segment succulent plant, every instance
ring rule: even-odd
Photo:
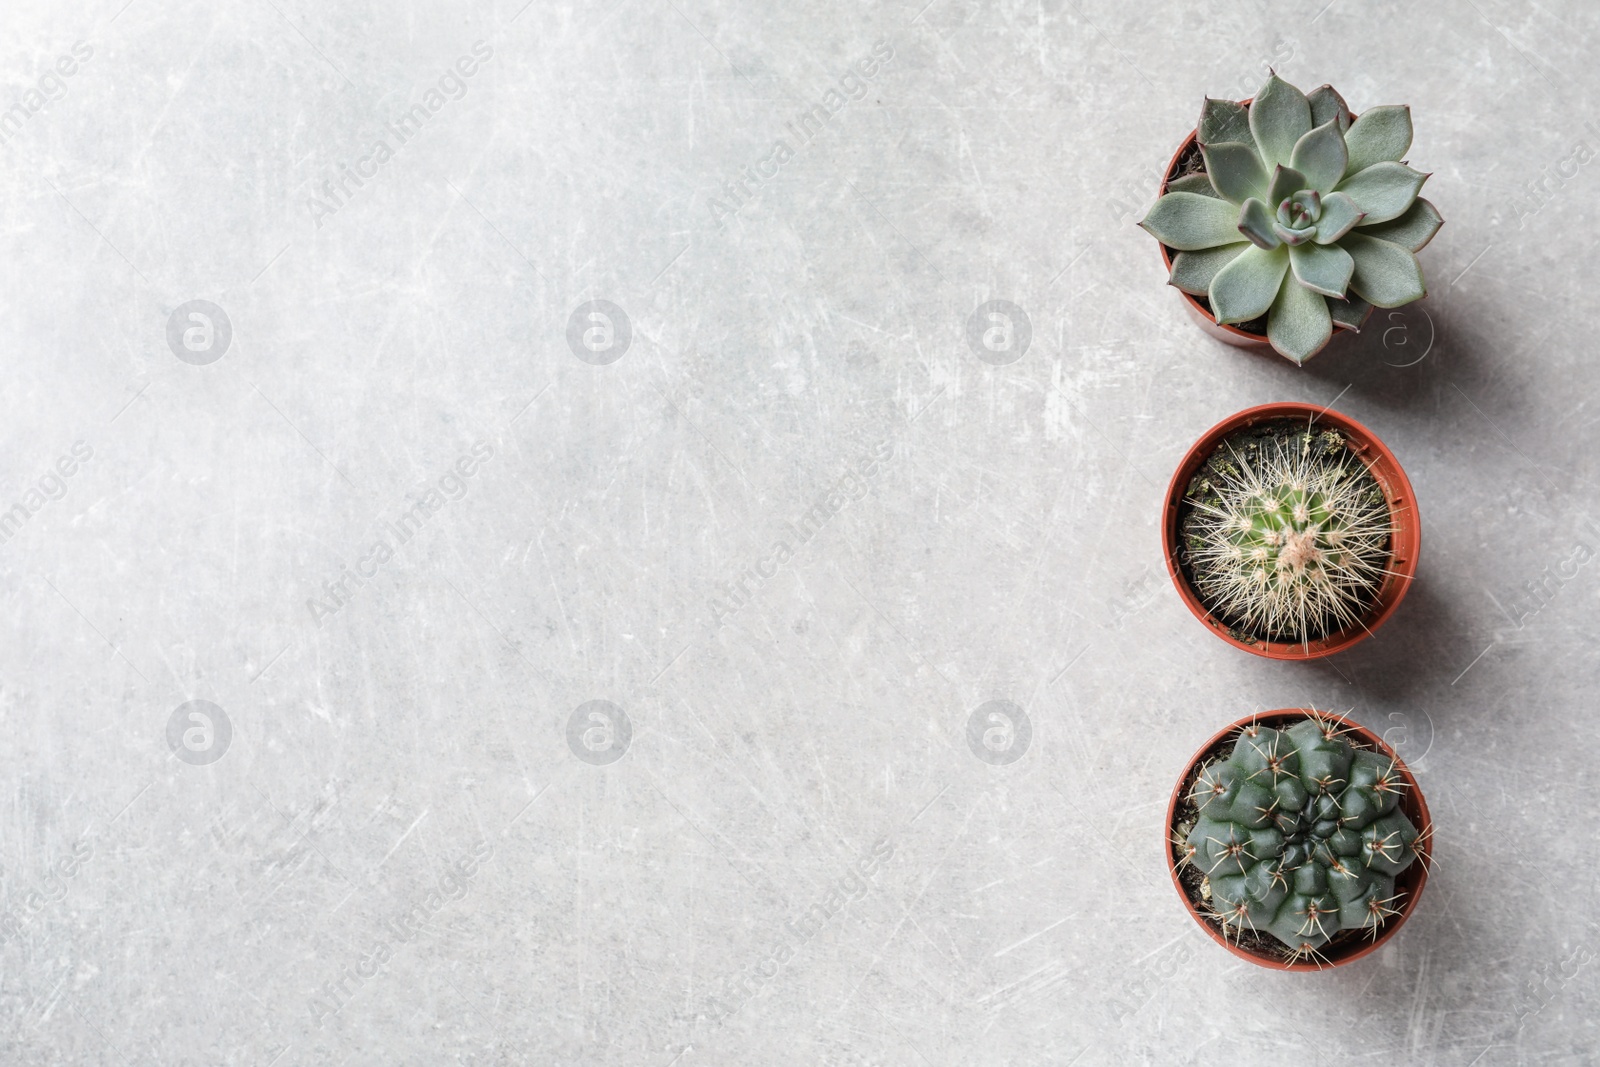
[[[1375,106],[1354,119],[1341,96],[1326,84],[1308,96],[1273,73],[1249,104],[1206,98],[1196,134],[1205,169],[1173,179],[1139,225],[1176,252],[1169,282],[1191,295],[1206,296],[1218,324],[1237,324],[1267,316],[1267,338],[1279,353],[1300,364],[1325,346],[1336,323],[1358,331],[1374,307],[1394,308],[1425,296],[1424,276],[1414,253],[1427,244],[1444,221],[1432,204],[1417,195],[1427,177],[1401,162],[1413,139],[1408,106]]]
[[[1375,600],[1389,561],[1392,523],[1388,503],[1376,481],[1337,431],[1315,432],[1308,427],[1279,436],[1248,457],[1225,441],[1229,462],[1210,464],[1202,494],[1190,491],[1191,517],[1183,529],[1195,586],[1215,616],[1236,628],[1271,640],[1306,641],[1355,625]]]
[[[1319,950],[1341,930],[1364,930],[1374,939],[1387,919],[1400,913],[1395,879],[1424,853],[1422,845],[1432,828],[1415,826],[1397,804],[1407,785],[1393,758],[1352,746],[1340,719],[1315,713],[1283,730],[1253,722],[1243,728],[1230,754],[1203,767],[1188,797],[1199,813],[1191,828],[1174,836],[1180,866],[1192,864],[1204,877],[1201,893],[1209,895],[1210,916],[1234,939],[1248,931],[1271,935],[1284,945],[1288,959],[1321,959]]]

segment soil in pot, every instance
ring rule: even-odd
[[[1230,729],[1195,759],[1178,787],[1168,830],[1173,874],[1191,907],[1192,913],[1212,930],[1216,939],[1260,961],[1293,969],[1318,969],[1364,956],[1392,933],[1408,916],[1426,878],[1431,859],[1431,822],[1420,796],[1404,796],[1400,806],[1423,833],[1417,844],[1417,859],[1395,880],[1396,900],[1395,913],[1375,929],[1342,929],[1316,950],[1315,958],[1307,959],[1270,934],[1247,930],[1227,930],[1211,913],[1211,900],[1207,873],[1184,860],[1184,844],[1200,815],[1193,798],[1197,782],[1209,767],[1228,759],[1239,736],[1239,729]],[[1358,727],[1342,734],[1356,751],[1374,751],[1393,759],[1393,753],[1370,741]],[[1310,714],[1265,714],[1257,721],[1283,731]]]
[[[1380,484],[1350,450],[1346,435],[1334,427],[1311,428],[1303,418],[1283,417],[1252,424],[1224,438],[1191,477],[1179,505],[1177,563],[1191,590],[1234,640],[1250,645],[1266,641],[1292,644],[1322,640],[1368,618],[1376,608],[1392,546],[1387,502]],[[1293,512],[1299,530],[1324,530],[1315,536],[1260,528],[1234,532],[1222,528],[1221,512],[1237,513],[1242,484],[1256,480],[1286,514]],[[1297,491],[1294,478],[1260,480],[1262,473],[1287,466],[1314,481],[1321,476],[1338,485],[1339,510],[1318,510],[1318,498]],[[1268,503],[1269,497],[1257,492],[1249,500]]]

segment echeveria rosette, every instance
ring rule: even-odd
[[[1401,911],[1396,878],[1422,856],[1427,829],[1418,830],[1398,804],[1407,784],[1394,758],[1351,745],[1339,720],[1315,713],[1285,729],[1275,729],[1253,722],[1244,727],[1229,756],[1204,766],[1188,797],[1199,813],[1191,829],[1176,839],[1181,864],[1192,865],[1205,875],[1212,916],[1232,938],[1251,931],[1275,937],[1293,958],[1318,959],[1318,951],[1342,930],[1364,930],[1375,938],[1387,920]]]
[[[1415,253],[1430,241],[1443,221],[1434,206],[1417,195],[1427,177],[1400,162],[1413,140],[1409,108],[1389,105],[1371,108],[1354,119],[1338,92],[1325,85],[1308,96],[1272,73],[1249,105],[1207,98],[1196,133],[1206,170],[1173,180],[1139,225],[1178,253],[1173,259],[1170,283],[1193,295],[1208,297],[1217,323],[1234,324],[1268,316],[1268,339],[1278,352],[1299,364],[1320,350],[1330,338],[1335,323],[1358,331],[1374,307],[1394,308],[1425,296],[1425,281]]]

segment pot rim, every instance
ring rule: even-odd
[[[1185,453],[1170,481],[1163,501],[1162,546],[1168,573],[1186,607],[1217,636],[1233,646],[1272,660],[1314,660],[1342,652],[1369,637],[1398,610],[1415,577],[1421,550],[1420,516],[1414,491],[1398,459],[1368,427],[1330,408],[1301,402],[1285,401],[1254,406],[1232,414],[1207,430]],[[1189,478],[1229,435],[1270,418],[1306,416],[1309,424],[1320,421],[1345,433],[1351,446],[1381,488],[1388,504],[1392,529],[1388,566],[1373,609],[1354,626],[1312,641],[1288,642],[1264,640],[1248,643],[1235,638],[1211,612],[1187,580],[1178,559],[1179,544],[1178,515]]]
[[[1172,791],[1163,828],[1163,850],[1169,875],[1186,910],[1207,935],[1235,956],[1268,969],[1305,972],[1331,969],[1361,960],[1386,944],[1412,914],[1427,882],[1433,849],[1431,815],[1420,786],[1411,770],[1379,735],[1361,725],[1338,716],[1346,729],[1374,751],[1392,760],[1407,786],[1399,805],[1422,832],[1417,845],[1418,857],[1396,880],[1407,879],[1406,897],[1399,914],[1389,918],[1377,938],[1322,963],[1264,958],[1233,943],[1199,913],[1180,879],[1172,845],[1172,830],[1184,786],[1205,754],[1242,727],[1253,722],[1269,725],[1286,720],[1298,721],[1320,712],[1313,708],[1281,708],[1245,716],[1213,735],[1189,758]]]

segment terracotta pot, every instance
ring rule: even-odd
[[[1321,658],[1345,650],[1368,637],[1394,613],[1413,582],[1420,553],[1420,518],[1414,492],[1397,458],[1367,427],[1333,410],[1296,402],[1281,402],[1254,407],[1238,412],[1212,427],[1189,449],[1173,476],[1164,501],[1162,544],[1170,577],[1188,609],[1217,636],[1237,648],[1272,659],[1301,660]],[[1372,610],[1356,626],[1313,640],[1293,643],[1265,640],[1246,642],[1233,637],[1227,626],[1209,611],[1182,571],[1178,556],[1180,507],[1190,478],[1226,437],[1253,424],[1287,416],[1341,431],[1379,485],[1389,506],[1391,525],[1390,558]]]
[[[1399,914],[1388,919],[1375,939],[1369,941],[1364,934],[1340,946],[1326,945],[1324,961],[1287,961],[1253,952],[1224,937],[1219,926],[1206,919],[1190,898],[1179,877],[1176,857],[1171,838],[1180,803],[1190,790],[1205,756],[1251,721],[1276,728],[1288,727],[1312,714],[1312,709],[1280,709],[1242,718],[1206,741],[1189,761],[1170,798],[1165,822],[1163,848],[1172,882],[1189,913],[1211,939],[1236,956],[1260,966],[1289,971],[1312,971],[1347,964],[1365,957],[1389,941],[1415,909],[1428,876],[1432,850],[1431,815],[1414,775],[1377,734],[1351,722],[1344,723],[1352,743],[1391,758],[1406,787],[1397,806],[1422,833],[1417,844],[1418,858],[1395,879],[1396,893],[1403,893]]]
[[[1195,296],[1173,287],[1182,298],[1189,315],[1202,330],[1216,339],[1236,347],[1271,350],[1271,346],[1265,335],[1242,330],[1236,326],[1217,323],[1208,306]],[[1176,176],[1180,160],[1196,141],[1198,129],[1191,131],[1171,158],[1158,191],[1158,196],[1167,194],[1169,184]],[[1163,244],[1158,243],[1165,266],[1170,277],[1174,251]],[[1335,338],[1348,328],[1335,323],[1333,331]],[[1250,98],[1239,102],[1248,107]]]

